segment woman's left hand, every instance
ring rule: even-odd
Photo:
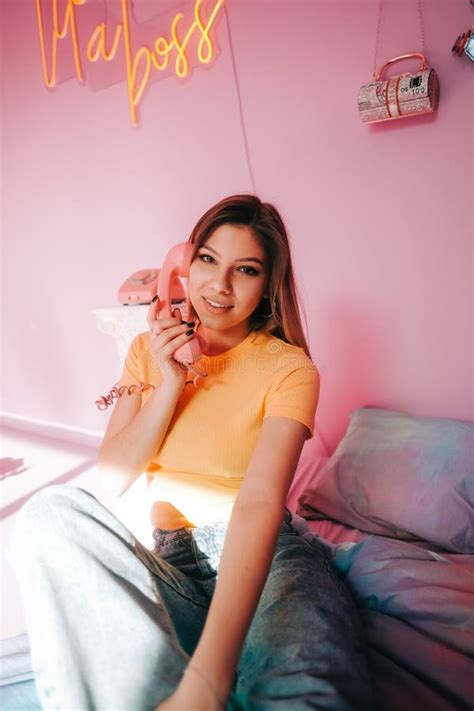
[[[186,675],[179,684],[174,693],[159,704],[154,711],[182,711],[184,709],[191,711],[224,711],[225,707],[216,697],[207,685],[194,674],[191,678]]]

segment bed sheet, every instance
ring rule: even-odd
[[[366,533],[329,520],[307,521],[294,514],[295,526],[301,535],[318,536],[330,551],[334,566],[351,591],[364,623],[370,668],[374,687],[376,708],[385,711],[418,711],[423,707],[432,711],[443,711],[474,708],[474,556],[447,552],[425,541],[405,541]]]

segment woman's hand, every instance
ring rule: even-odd
[[[185,333],[192,327],[186,323],[182,323],[180,310],[175,307],[172,318],[157,318],[160,300],[158,296],[155,302],[151,302],[147,315],[147,321],[151,332],[150,345],[151,356],[155,359],[163,375],[164,381],[180,386],[184,385],[187,370],[172,357],[177,348],[188,342],[193,336]]]
[[[225,707],[217,698],[205,681],[196,674],[189,675],[185,674],[180,683],[173,694],[158,705],[154,711],[225,711]]]

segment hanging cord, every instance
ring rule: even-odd
[[[381,20],[382,0],[379,0],[379,6],[377,23],[376,32],[375,44],[374,57],[374,68],[373,75],[375,79],[378,64],[377,63],[378,48],[380,33]]]
[[[230,27],[229,16],[227,10],[226,1],[223,6],[226,18],[226,24],[230,50],[234,80],[238,103],[239,109],[239,115],[242,132],[244,143],[246,159],[252,187],[254,193],[257,194],[251,163],[250,155],[244,117],[240,90],[237,73]]]
[[[376,34],[374,57],[374,71],[373,75],[375,79],[378,67],[377,59],[378,55],[380,34],[381,25],[382,5],[383,0],[379,0],[379,7]],[[421,4],[421,0],[417,0],[418,12],[419,23],[420,27],[420,32],[422,48],[422,52],[426,57],[425,48],[425,39],[423,22]]]
[[[422,52],[426,57],[425,38],[423,22],[421,6],[421,0],[418,0],[418,11],[420,27],[420,31],[422,47]]]

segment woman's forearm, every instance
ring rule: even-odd
[[[227,529],[216,585],[201,638],[190,661],[207,677],[224,698],[230,693],[243,644],[255,612],[271,566],[278,535],[285,511],[268,506],[246,505],[238,506],[236,501]]]
[[[145,404],[129,424],[109,440],[101,447],[98,458],[98,468],[103,488],[113,495],[120,496],[146,468],[159,450],[169,425],[182,389],[181,385],[160,385],[153,392]]]

